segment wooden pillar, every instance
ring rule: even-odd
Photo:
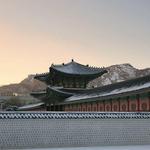
[[[91,103],[87,103],[87,111],[91,111]]]
[[[51,109],[50,104],[47,104],[46,107],[46,111],[51,111]]]
[[[60,105],[57,105],[57,107],[56,111],[60,111]]]
[[[128,107],[128,113],[130,110],[130,103],[129,96],[127,97]]]
[[[119,97],[117,101],[118,101],[119,109],[119,113],[120,111],[120,99]]]
[[[137,110],[139,113],[140,109],[140,103],[139,94],[137,94],[136,96],[137,102],[138,107],[137,105],[138,108]]]
[[[76,88],[76,78],[73,78],[73,88]]]
[[[149,112],[150,110],[150,92],[148,92],[148,96],[149,102]]]
[[[55,78],[53,78],[53,86],[55,86]]]
[[[55,111],[55,103],[53,103],[53,111]]]
[[[119,102],[117,98],[116,99],[112,99],[112,111],[115,112],[119,112],[119,106],[120,108],[119,103]]]
[[[61,105],[61,111],[65,111],[65,105]]]
[[[97,110],[98,113],[98,102],[96,102]]]
[[[105,111],[105,101],[103,101],[104,107],[104,113]]]
[[[62,76],[62,82],[61,80],[62,83],[63,88],[64,86],[64,78]]]
[[[82,111],[84,111],[85,113],[86,109],[86,103],[82,103]]]
[[[80,108],[82,112],[82,103],[80,103]]]
[[[112,111],[112,99],[110,99],[110,111]]]
[[[70,88],[70,79],[69,77],[66,83],[67,83],[67,86],[65,87]]]
[[[150,101],[148,93],[147,92],[145,93],[141,93],[139,96],[139,107],[140,105],[139,110],[140,111],[149,111],[150,109]]]
[[[84,80],[84,88],[86,88],[87,84],[87,82],[85,78]]]

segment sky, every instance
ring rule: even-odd
[[[57,64],[66,63],[73,59],[78,62],[84,64],[88,64],[92,66],[105,67],[116,64],[129,63],[138,68],[145,68],[150,67],[150,59],[149,61],[150,52],[150,0],[0,0],[0,77],[0,85],[20,82],[22,80],[30,74],[47,72],[52,63]]]

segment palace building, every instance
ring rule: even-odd
[[[41,100],[45,103],[41,105],[41,110],[54,111],[91,111],[106,112],[110,111],[119,112],[133,112],[150,111],[150,75],[121,82],[91,89],[87,88],[87,84],[92,80],[103,75],[108,71],[104,68],[91,67],[88,65],[83,65],[76,62],[73,60],[69,63],[60,65],[56,65],[52,64],[50,68],[48,73],[41,74],[37,74],[34,78],[47,84],[47,89],[40,91],[36,91],[31,93],[31,95]],[[31,109],[34,110],[34,108]]]

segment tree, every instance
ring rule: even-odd
[[[22,106],[22,103],[20,99],[18,98],[20,97],[14,97],[16,96],[12,97],[5,102],[4,107],[5,108],[12,107],[10,106],[15,106],[19,107]]]

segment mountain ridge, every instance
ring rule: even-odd
[[[114,65],[107,67],[106,68],[108,72],[102,76],[97,78],[90,82],[89,83],[87,87],[89,88],[94,87],[104,86],[105,85],[114,83],[124,81],[126,80],[135,78],[144,76],[150,74],[150,68],[140,69],[138,69],[134,67],[130,64],[128,63],[124,63],[126,64],[120,64]],[[45,83],[42,82],[35,79],[34,78],[35,75],[29,75],[28,77],[23,80],[19,83],[12,84],[6,85],[0,87],[0,95],[4,95],[2,96],[9,95],[13,95],[13,93],[16,93],[22,95],[28,95],[34,90],[42,90],[46,88],[47,87]]]
[[[31,92],[34,90],[42,90],[46,88],[46,84],[40,81],[34,79],[34,76],[36,75],[28,75],[28,77],[23,80],[19,83],[12,84],[6,85],[0,87],[0,95],[5,96],[10,95],[10,96],[14,94],[15,93],[19,94],[20,95],[30,95],[30,91]]]
[[[130,64],[128,63],[124,63],[126,64],[118,64],[107,67],[106,68],[108,72],[109,73],[107,73],[102,76],[95,79],[88,84],[88,87],[97,87],[106,85],[127,80],[140,77],[145,76],[149,74],[150,74],[150,68],[140,69],[138,69],[134,67]]]

